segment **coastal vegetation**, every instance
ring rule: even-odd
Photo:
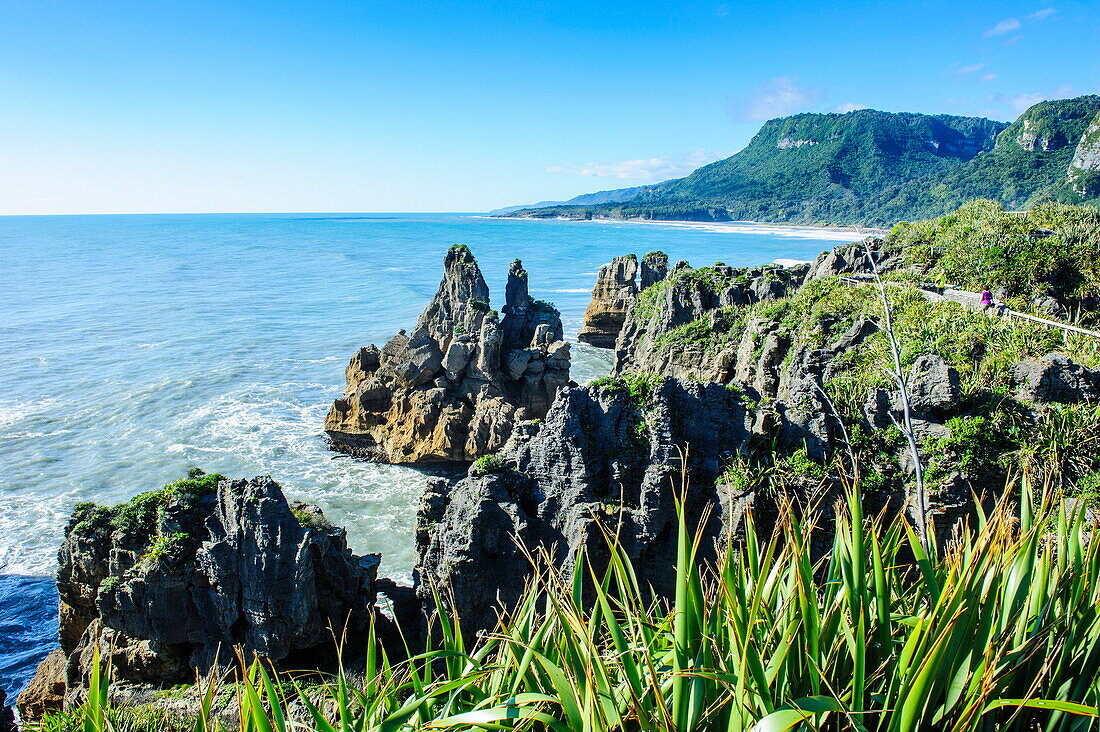
[[[674,598],[652,601],[614,534],[605,535],[609,553],[606,565],[583,562],[567,577],[542,562],[513,613],[471,645],[464,641],[460,618],[435,614],[436,641],[402,661],[372,642],[364,649],[343,648],[346,656],[365,650],[363,664],[325,674],[293,675],[246,658],[229,680],[209,679],[167,694],[192,698],[191,712],[175,715],[162,706],[115,708],[108,703],[109,669],[98,663],[84,704],[48,716],[35,728],[47,732],[211,731],[238,723],[247,732],[354,732],[434,729],[583,730],[880,730],[1089,729],[1096,721],[1100,692],[1100,544],[1089,539],[1093,527],[1080,503],[1067,502],[1048,485],[1032,487],[1025,481],[1013,485],[996,509],[983,513],[947,547],[926,553],[905,517],[863,516],[857,481],[836,507],[831,551],[818,561],[809,541],[823,520],[786,506],[771,532],[723,552],[715,565],[698,561],[699,543],[680,514]]]
[[[1028,109],[1011,125],[983,118],[858,110],[843,114],[800,114],[766,122],[747,147],[733,156],[701,167],[686,177],[645,187],[629,198],[595,205],[558,205],[508,212],[512,216],[678,220],[739,220],[862,226],[888,226],[899,220],[939,216],[975,198],[990,198],[1014,209],[1029,208],[1046,201],[1073,203],[1096,200],[1097,189],[1091,183],[1097,172],[1070,164],[1094,158],[1078,151],[1093,149],[1100,125],[1092,124],[1100,115],[1100,96],[1089,95],[1071,99],[1041,102]]]
[[[189,538],[186,534],[161,535],[151,529],[157,525],[166,506],[174,500],[186,507],[202,497],[212,495],[216,490],[218,482],[224,479],[223,475],[215,473],[208,474],[200,469],[192,469],[186,477],[167,484],[159,490],[142,493],[127,501],[111,507],[105,507],[89,502],[79,504],[74,508],[73,517],[74,530],[83,533],[97,533],[108,534],[116,532],[127,541],[144,548],[142,557],[156,562],[170,553],[173,549]]]
[[[903,248],[907,262],[915,267],[926,280],[952,284],[966,289],[999,288],[1001,299],[1016,309],[1029,310],[1037,296],[1052,297],[1065,310],[1091,323],[1097,319],[1100,290],[1100,207],[1044,202],[1025,212],[1010,212],[994,200],[980,199],[965,204],[952,213],[930,220],[915,222],[904,221],[894,226],[887,240],[892,245]]]

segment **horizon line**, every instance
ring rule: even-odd
[[[450,210],[426,211],[388,211],[384,210],[368,211],[349,211],[154,211],[132,212],[76,212],[54,213],[10,213],[0,214],[0,218],[67,216],[118,216],[187,215],[205,216],[214,215],[321,215],[325,216],[344,215],[375,215],[382,214],[397,215],[420,214],[452,214],[465,215],[488,214],[490,211],[454,211]]]

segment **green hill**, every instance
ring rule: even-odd
[[[1100,114],[1100,95],[1038,103],[1011,125],[983,118],[860,110],[844,114],[801,114],[767,122],[743,151],[701,168],[686,177],[647,187],[625,202],[583,206],[560,206],[514,212],[516,216],[610,217],[676,220],[752,220],[796,223],[881,226],[902,219],[926,218],[944,214],[972,198],[992,198],[1012,208],[1023,208],[1045,200],[1079,202],[1095,195],[1096,153],[1082,157],[1080,149],[1088,143],[1089,123]],[[1070,166],[1083,160],[1084,167],[1071,179]]]

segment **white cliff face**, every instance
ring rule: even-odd
[[[795,139],[789,135],[780,139],[777,143],[778,149],[782,149],[799,148],[803,146],[813,146],[819,144],[817,141],[806,139]]]
[[[1082,196],[1091,197],[1100,195],[1100,114],[1099,112],[1082,136],[1068,170],[1068,177],[1075,191]]]

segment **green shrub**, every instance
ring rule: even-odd
[[[530,312],[536,315],[558,315],[559,313],[553,303],[546,301],[532,298],[528,307],[529,311]]]
[[[178,552],[190,537],[185,533],[174,533],[169,535],[159,535],[155,536],[144,554],[139,558],[143,564],[155,566],[167,563],[176,558]]]
[[[333,527],[321,514],[308,510],[304,506],[298,505],[291,505],[291,512],[302,528],[313,530],[326,530]]]
[[[474,475],[481,476],[506,472],[509,468],[508,461],[502,456],[495,454],[489,454],[478,457],[472,464],[471,473]]]

